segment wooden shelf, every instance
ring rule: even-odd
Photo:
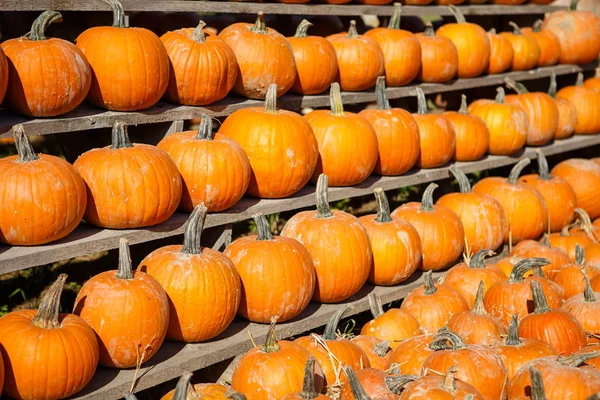
[[[141,243],[181,234],[188,214],[177,213],[164,223],[154,227],[131,230],[116,230],[100,229],[83,224],[65,239],[48,245],[28,247],[16,247],[0,246],[0,274],[20,270],[105,250],[117,248],[120,237],[127,238],[132,244]],[[236,205],[225,212],[207,215],[205,227],[209,228],[234,223],[251,218],[252,214],[259,213],[269,214],[314,206],[314,186],[309,184],[291,198],[270,200],[266,199],[244,198]],[[446,167],[422,170],[412,170],[401,176],[390,177],[372,176],[358,186],[330,188],[329,199],[333,201],[372,194],[374,188],[379,187],[388,190],[434,181],[450,177],[449,168]],[[455,163],[458,167],[466,173],[491,169],[514,164],[523,157],[536,158],[535,148],[529,147],[514,156],[488,156],[479,161]],[[600,144],[600,135],[592,136],[576,136],[541,147],[546,155],[552,155],[589,147]]]
[[[262,107],[263,101],[245,99],[230,96],[217,103],[206,107],[178,106],[162,102],[147,110],[136,112],[112,112],[90,107],[81,107],[70,113],[57,118],[33,119],[14,115],[5,110],[0,113],[0,137],[11,137],[14,124],[23,124],[27,135],[42,135],[112,127],[115,121],[119,120],[131,125],[156,123],[197,118],[204,114],[215,117],[228,115],[237,110],[250,107]],[[426,94],[438,93],[470,89],[480,87],[502,85],[506,76],[518,81],[532,80],[549,77],[554,72],[558,76],[593,70],[599,65],[595,63],[581,66],[573,65],[562,65],[538,68],[533,70],[512,72],[469,79],[457,79],[444,84],[413,84],[403,87],[387,88],[388,98],[395,99],[416,96],[416,87],[421,87]],[[278,108],[296,110],[307,107],[314,108],[329,106],[329,94],[306,96],[287,94],[278,100]],[[366,92],[343,92],[342,97],[345,104],[367,103],[375,101],[375,91]]]

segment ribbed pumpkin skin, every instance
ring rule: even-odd
[[[443,165],[450,161],[454,157],[456,149],[456,135],[453,127],[449,120],[442,115],[428,114],[413,114],[419,128],[420,136],[420,153],[417,161],[416,166],[420,168],[435,168]]]
[[[361,335],[371,336],[382,340],[390,341],[390,346],[393,350],[403,341],[412,337],[422,334],[419,323],[408,311],[400,309],[392,308],[387,311],[383,314],[366,323],[361,330]]]
[[[583,208],[592,219],[600,217],[600,202],[598,202],[597,194],[600,189],[600,166],[589,160],[573,158],[562,162],[556,165],[551,171],[552,175],[558,176],[564,178],[571,186],[576,194],[578,207]]]
[[[470,309],[474,307],[477,292],[480,282],[484,282],[484,292],[497,282],[502,282],[507,281],[507,277],[500,268],[493,264],[486,264],[484,268],[471,268],[464,262],[456,265],[449,270],[443,275],[442,282],[456,290],[467,302]]]
[[[436,35],[449,38],[454,44],[458,53],[458,65],[457,78],[473,78],[479,76],[485,72],[488,67],[491,53],[491,46],[490,41],[485,30],[476,24],[470,23],[450,23],[442,26],[437,30]],[[438,0],[438,4],[459,4],[464,1],[457,2],[455,1],[451,2],[447,1],[443,3]]]
[[[454,78],[458,71],[458,52],[455,46],[450,39],[442,36],[428,36],[420,33],[416,35],[419,40],[422,51],[421,66],[417,79],[422,82],[431,83],[444,83]]]
[[[534,240],[525,240],[520,242],[513,248],[512,255],[522,258],[526,258],[539,257],[547,259],[551,263],[541,267],[544,274],[548,279],[552,279],[557,270],[564,265],[570,263],[570,259],[567,253],[562,249],[541,244]]]
[[[369,398],[380,400],[400,400],[400,395],[397,395],[390,391],[385,381],[386,377],[390,376],[384,371],[373,368],[367,368],[356,372],[356,376],[360,384]],[[339,399],[342,400],[355,400],[356,398],[353,393],[350,385],[346,383],[342,386]]]
[[[552,247],[558,248],[563,250],[568,255],[571,262],[575,262],[576,256],[576,248],[578,244],[585,248],[589,244],[593,243],[592,239],[586,235],[581,233],[571,233],[567,236],[563,236],[562,233],[554,233],[549,236],[549,242]]]
[[[0,159],[0,171],[2,178],[0,182],[0,194],[2,198],[2,207],[11,212],[0,213],[0,241],[7,244],[20,246],[45,244],[63,238],[73,231],[79,224],[85,211],[87,200],[84,181],[73,167],[61,158],[49,155],[39,154],[39,159],[28,162],[17,162],[18,156],[11,156]]]
[[[488,74],[498,74],[504,72],[510,68],[513,61],[514,51],[509,40],[502,36],[493,32],[488,32],[488,36],[491,46],[491,53],[489,63],[487,70]]]
[[[521,30],[524,35],[532,37],[537,41],[540,47],[540,56],[538,62],[538,66],[543,67],[557,64],[559,60],[561,52],[561,46],[558,37],[552,32],[548,30],[541,30],[538,32],[534,32],[531,27],[526,27]]]
[[[600,90],[600,77],[596,76],[594,76],[589,78],[584,81],[584,87],[586,87],[592,89],[596,89]]]
[[[453,157],[454,161],[475,161],[481,159],[487,151],[489,146],[490,136],[489,129],[480,117],[454,112],[445,112],[443,115],[451,124],[455,133],[456,139],[456,144],[455,153]]]
[[[514,52],[511,68],[514,71],[530,70],[536,67],[540,58],[541,49],[536,39],[532,37],[523,35],[517,35],[511,32],[502,32],[500,34],[510,41]]]
[[[544,93],[538,92],[527,93],[516,95],[506,95],[506,103],[518,105],[524,110],[528,117],[529,123],[529,128],[527,136],[527,145],[532,146],[541,146],[548,143],[554,138],[556,130],[558,126],[558,108],[553,98]]]
[[[0,104],[3,101],[7,90],[8,84],[9,70],[7,58],[0,45]]]
[[[177,104],[196,106],[208,105],[224,98],[233,87],[237,77],[238,69],[237,61],[232,49],[222,40],[209,31],[205,32],[205,42],[198,42],[192,38],[194,28],[185,28],[166,33],[160,38],[168,54],[171,64],[169,83],[165,95],[168,100]]]
[[[484,398],[479,391],[467,383],[457,380],[454,381],[455,387],[452,393],[442,388],[444,381],[444,376],[427,376],[416,380],[406,385],[403,389],[402,393],[399,398],[401,400],[445,400],[464,399],[468,394],[472,395],[474,400],[483,400]]]
[[[545,313],[532,313],[524,317],[519,324],[519,336],[541,340],[551,345],[561,355],[570,355],[574,353],[587,345],[587,337],[582,327],[572,315],[567,312],[560,309],[555,309]]]
[[[463,311],[452,316],[448,323],[448,329],[462,337],[466,344],[478,344],[488,346],[495,344],[501,341],[501,335],[505,334],[505,329],[500,320],[486,313],[482,314],[472,311]]]
[[[530,361],[543,357],[557,355],[557,351],[553,349],[551,345],[541,340],[529,338],[519,338],[521,343],[515,345],[511,345],[503,343],[492,348],[499,356],[507,369],[507,376],[511,382],[513,378],[521,368],[524,365]]]
[[[555,99],[557,105],[559,116],[559,120],[555,135],[555,139],[564,139],[570,137],[574,134],[578,119],[577,110],[573,104],[569,100]]]
[[[594,293],[595,300],[591,301],[586,300],[584,294],[580,293],[567,299],[560,308],[573,316],[581,326],[588,336],[588,345],[598,341],[597,336],[600,332],[600,317],[599,313],[600,305],[598,293]],[[581,352],[581,348],[578,352]]]
[[[355,336],[351,341],[363,350],[368,358],[370,363],[371,367],[384,371],[388,370],[390,366],[390,362],[389,360],[392,354],[391,347],[387,353],[383,356],[378,355],[375,351],[375,346],[382,343],[384,341],[375,337],[360,334],[362,335]]]
[[[165,92],[169,83],[170,63],[168,55],[160,39],[152,32],[143,28],[93,27],[83,32],[76,40],[77,47],[84,53],[92,68],[92,84],[87,99],[96,106],[113,111],[134,111],[146,109],[158,102]]]
[[[156,225],[167,220],[176,210],[180,201],[182,189],[182,180],[177,167],[167,153],[153,146],[142,144],[135,144],[129,148],[111,149],[107,147],[99,149],[93,149],[83,154],[75,161],[74,166],[87,185],[87,206],[84,218],[86,222],[96,226],[114,229],[137,228]]]
[[[586,263],[590,265],[593,265],[597,267],[600,267],[600,243],[595,243],[584,246]]]
[[[296,93],[305,95],[318,94],[326,91],[335,80],[338,72],[337,58],[334,47],[327,39],[319,36],[309,36],[307,37],[288,37],[287,39],[292,49],[295,61],[297,75],[291,90]]]
[[[193,385],[193,387],[195,394],[199,395],[201,399],[212,400],[224,400],[228,398],[224,394],[230,389],[220,384],[201,383]],[[175,388],[159,399],[161,400],[172,400],[175,392]]]
[[[569,86],[559,90],[555,97],[560,100],[566,100],[573,104],[577,112],[577,123],[575,127],[575,134],[585,135],[586,134],[595,134],[600,132],[600,115],[594,111],[600,106],[600,91],[583,86]]]
[[[390,363],[399,363],[400,373],[403,374],[411,374],[420,375],[424,362],[434,351],[428,346],[433,342],[434,336],[433,334],[416,336],[399,343],[390,358]]]
[[[586,263],[582,265],[576,263],[563,265],[555,274],[552,279],[556,283],[562,287],[565,291],[564,296],[565,299],[569,299],[576,295],[583,293],[585,289],[586,285],[583,275],[584,274],[590,279],[600,274],[600,268]]]

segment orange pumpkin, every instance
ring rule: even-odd
[[[514,267],[517,263],[524,258],[514,255],[513,256],[509,255],[509,256],[503,258],[499,260],[496,264],[505,274],[508,278],[509,277]],[[527,271],[524,276],[528,276],[532,275],[532,271]],[[519,242],[519,244],[526,242],[531,242],[531,240],[526,240],[528,241]],[[531,257],[535,257],[535,254]]]
[[[415,336],[400,343],[393,352],[390,358],[390,362],[399,366],[400,374],[407,374],[420,375],[424,361],[435,351],[431,347],[434,337],[433,333],[428,335]],[[445,327],[441,329],[448,329]]]
[[[80,391],[93,378],[98,362],[98,344],[95,333],[85,321],[73,314],[59,314],[61,294],[67,275],[62,273],[42,298],[38,310],[20,310],[11,312],[0,318],[0,342],[3,367],[0,367],[0,390],[3,385],[3,395],[16,399],[60,399],[68,397]]]
[[[379,45],[375,39],[369,36],[363,35],[358,35],[356,27],[356,22],[352,19],[348,32],[338,33],[327,37],[335,49],[338,62],[338,73],[337,80],[340,84],[342,90],[347,91],[361,91],[375,86],[376,80],[378,76],[384,75],[385,69],[384,55]]]
[[[549,279],[553,279],[554,275],[559,268],[564,265],[570,263],[570,259],[567,253],[561,248],[552,247],[549,240],[548,235],[544,235],[543,239],[539,242],[532,240],[525,240],[518,243],[513,249],[511,254],[516,257],[525,258],[539,257],[547,259],[551,263],[542,267],[541,266],[543,272]],[[508,271],[508,276],[512,269],[512,265]]]
[[[29,33],[21,37],[8,40],[2,43],[3,52],[0,58],[0,101],[6,96],[4,104],[22,114],[33,117],[49,117],[61,115],[71,111],[81,104],[89,92],[92,81],[90,65],[81,50],[71,43],[63,39],[46,37],[45,32],[50,24],[62,21],[62,15],[55,11],[45,11],[35,20]]]
[[[400,108],[391,108],[385,90],[385,77],[381,76],[377,78],[376,92],[377,102],[377,109],[363,109],[358,115],[364,117],[372,126],[377,136],[379,155],[374,172],[380,175],[400,175],[410,170],[416,163],[419,157],[420,149],[420,138],[419,127],[414,117],[407,111]]]
[[[432,182],[424,191],[421,203],[413,202],[404,204],[392,213],[392,217],[398,217],[414,226],[420,235],[423,259],[419,267],[424,271],[444,269],[451,265],[462,253],[464,246],[464,230],[460,218],[448,208],[433,204],[433,191],[439,186]]]
[[[245,396],[238,392],[232,390],[220,384],[212,384],[204,383],[196,384],[191,387],[189,381],[192,376],[192,373],[185,371],[177,383],[176,388],[172,390],[159,399],[162,400],[190,400],[194,399],[194,396],[199,396],[204,399],[219,400],[231,399],[236,400],[246,400]],[[137,400],[134,398],[132,399],[128,397],[126,392],[125,397],[126,400]]]
[[[540,60],[541,48],[536,39],[528,35],[524,35],[517,24],[511,21],[509,25],[513,28],[513,32],[503,32],[500,34],[510,41],[514,51],[513,60],[511,67],[513,71],[529,70],[538,66],[539,58]]]
[[[370,273],[373,255],[366,230],[357,218],[352,215],[342,211],[330,209],[328,202],[328,188],[326,175],[321,175],[317,183],[316,194],[317,210],[300,212],[288,220],[281,234],[283,236],[298,240],[307,248],[315,265],[317,280],[313,298],[316,302],[329,303],[336,303],[344,300],[355,294],[365,283]],[[331,249],[339,249],[333,253]]]
[[[315,382],[315,368],[316,362],[315,358],[311,355],[307,360],[304,372],[304,378],[303,382],[302,391],[298,392],[290,393],[284,396],[283,396],[282,400],[302,400],[306,399],[317,400],[331,400],[330,397],[320,394],[316,391]]]
[[[536,20],[532,27],[523,28],[522,32],[524,35],[533,37],[538,43],[540,47],[540,56],[538,62],[539,67],[549,66],[557,64],[561,53],[561,45],[557,36],[551,31],[546,29],[542,29],[543,20]]]
[[[389,376],[386,372],[372,368],[368,368],[355,372],[349,367],[345,367],[343,372],[347,375],[348,382],[342,386],[339,395],[339,400],[367,400],[371,399],[384,400],[400,400],[399,394],[402,390],[402,386],[406,381],[405,376]]]
[[[577,110],[573,104],[569,101],[564,99],[557,99],[556,96],[557,89],[556,76],[554,70],[551,75],[550,87],[549,88],[548,93],[555,101],[558,108],[558,114],[559,120],[554,139],[564,139],[570,137],[574,134],[578,119]]]
[[[423,377],[411,382],[404,386],[400,400],[433,400],[456,399],[484,400],[484,398],[479,391],[469,384],[456,379],[457,368],[453,366],[448,369],[445,376],[433,375]]]
[[[359,335],[354,337],[351,341],[362,349],[366,354],[372,368],[378,369],[384,371],[388,370],[390,367],[390,359],[392,352],[390,341],[384,341],[373,336]]]
[[[579,73],[577,77],[576,85],[563,88],[556,93],[556,98],[560,100],[566,100],[573,104],[577,112],[577,123],[575,127],[575,134],[596,134],[600,132],[600,115],[594,111],[600,104],[600,91],[589,87],[583,86],[583,74]]]
[[[448,285],[441,283],[434,284],[431,276],[432,272],[429,271],[423,274],[424,281],[423,285],[411,291],[406,297],[401,305],[401,309],[409,313],[414,316],[421,326],[422,331],[426,334],[434,333],[447,324],[451,317],[459,312],[468,311],[469,307],[467,301],[454,289]]]
[[[0,214],[0,242],[17,246],[45,244],[63,238],[72,232],[79,224],[85,211],[86,205],[85,183],[75,169],[69,163],[58,157],[42,154],[36,155],[25,133],[22,125],[15,125],[12,129],[18,155],[0,158],[0,172],[3,178],[0,182],[0,192],[2,196],[2,206],[11,211]]]
[[[442,166],[454,158],[456,150],[456,135],[451,122],[442,115],[438,114],[429,114],[425,95],[421,88],[416,88],[418,103],[418,112],[413,115],[419,128],[420,136],[420,153],[416,165],[420,168],[434,168]]]
[[[382,51],[384,59],[385,79],[387,85],[392,87],[403,86],[413,81],[418,74],[421,67],[421,46],[419,41],[413,33],[400,28],[401,11],[401,7],[400,3],[394,3],[394,12],[389,21],[387,28],[383,27],[372,29],[366,32],[365,36],[373,38],[379,45]]]
[[[600,217],[600,203],[597,195],[600,188],[600,166],[592,161],[584,159],[573,158],[561,162],[554,167],[550,172],[555,176],[563,177],[572,187],[576,195],[578,207],[583,209],[592,219]]]
[[[77,46],[85,55],[92,69],[92,84],[86,100],[97,106],[113,111],[136,111],[148,108],[158,102],[165,92],[169,83],[170,69],[169,57],[162,42],[153,32],[144,28],[127,27],[122,6],[118,0],[106,0],[113,9],[113,25],[109,27],[103,26],[96,26],[88,29],[79,35],[76,41]]]
[[[463,1],[458,2],[454,1],[449,7],[450,12],[454,15],[457,23],[449,23],[442,26],[437,30],[436,35],[446,37],[452,41],[456,48],[458,53],[458,67],[457,78],[474,78],[484,73],[489,65],[491,50],[491,44],[485,30],[479,25],[472,23],[468,23],[460,10],[454,4],[459,4]],[[450,4],[447,0],[444,4]]]
[[[527,145],[532,146],[540,146],[548,143],[554,138],[556,130],[558,126],[558,108],[553,98],[546,93],[538,92],[529,92],[525,86],[521,83],[516,82],[509,78],[504,78],[507,86],[517,92],[517,95],[510,95],[506,96],[505,101],[510,104],[514,104],[519,106],[524,110],[528,117],[529,121],[529,128],[527,136]]]
[[[564,296],[566,300],[576,295],[584,292],[586,287],[586,279],[591,279],[600,273],[600,268],[586,263],[584,248],[578,244],[576,246],[576,253],[574,261],[572,263],[566,264],[556,271],[552,279],[555,282],[561,286],[565,291]]]
[[[567,253],[571,262],[575,262],[576,256],[576,247],[578,246],[585,247],[594,242],[591,238],[581,232],[570,234],[568,229],[573,225],[566,225],[560,233],[554,233],[549,235],[548,239],[551,246],[562,250]]]
[[[585,281],[585,288],[583,292],[567,299],[560,308],[573,316],[581,326],[588,336],[588,342],[597,341],[600,333],[600,299],[598,299],[599,293],[595,293],[591,285],[587,275],[582,269],[581,274]]]
[[[530,164],[529,158],[524,158],[517,163],[513,168],[508,178],[492,177],[485,178],[480,181],[473,187],[473,191],[477,193],[487,194],[495,198],[502,206],[505,212],[509,229],[512,234],[512,238],[513,242],[517,242],[527,239],[534,239],[538,237],[547,229],[548,219],[548,211],[543,197],[534,187],[518,182],[518,178],[524,167]],[[506,244],[509,239],[509,233],[507,230],[504,240]]]
[[[83,285],[76,299],[73,312],[87,322],[98,335],[100,350],[100,365],[116,368],[130,368],[147,361],[157,352],[165,338],[169,324],[169,303],[167,295],[159,282],[147,273],[132,270],[129,243],[126,239],[121,238],[119,245],[119,255],[118,270],[106,271],[94,276]]]
[[[520,150],[526,144],[529,124],[527,115],[523,109],[517,105],[505,103],[505,93],[503,88],[500,87],[496,89],[498,93],[494,101],[488,100],[478,100],[469,105],[468,110],[469,114],[475,116],[480,117],[486,124],[490,133],[489,147],[488,152],[493,155],[511,155]]]
[[[600,243],[595,243],[585,246],[584,251],[585,249],[586,259],[588,264],[593,265],[597,267],[600,267]]]
[[[222,30],[218,36],[229,45],[235,54],[239,69],[233,91],[242,96],[252,99],[265,99],[268,91],[273,84],[277,85],[276,97],[280,97],[292,87],[296,79],[296,67],[292,48],[284,36],[273,29],[266,26],[263,13],[259,12],[255,24],[243,23],[235,23]]]
[[[240,109],[228,116],[221,126],[219,133],[232,139],[238,143],[248,155],[252,171],[247,192],[251,196],[263,198],[282,198],[290,196],[300,190],[310,179],[317,164],[318,152],[318,144],[310,124],[300,115],[291,111],[277,109],[277,86],[272,84],[267,93],[264,107],[256,107]]]
[[[331,87],[330,96],[330,104],[331,110],[319,110],[313,111],[306,115],[306,119],[311,126],[318,142],[319,157],[316,168],[312,177],[314,183],[321,174],[329,175],[331,186],[350,186],[355,185],[365,180],[375,168],[378,158],[378,145],[377,134],[367,119],[360,115],[344,111],[341,96],[339,83],[334,82]]]
[[[207,115],[203,113],[198,131],[189,131],[172,134],[167,136],[158,143],[157,147],[165,151],[175,163],[182,177],[183,185],[180,207],[185,211],[190,212],[201,203],[205,204],[210,212],[221,211],[231,207],[241,199],[249,185],[251,173],[251,169],[248,157],[240,145],[227,137],[222,135],[213,138],[212,127],[212,119]]]
[[[486,194],[477,193],[472,191],[469,180],[465,174],[453,164],[449,169],[458,182],[461,193],[449,193],[444,195],[438,200],[436,204],[447,208],[455,212],[460,218],[464,231],[466,244],[471,252],[476,253],[481,250],[490,249],[494,250],[500,247],[503,243],[507,227],[506,216],[501,204],[494,198]]]
[[[584,81],[584,86],[592,89],[596,89],[600,90],[600,68],[595,69],[595,74],[594,76],[589,78]]]
[[[127,128],[122,122],[116,121],[112,131],[112,145],[103,148],[90,150],[83,154],[75,161],[74,166],[87,185],[87,206],[84,216],[86,222],[96,226],[114,229],[138,228],[156,225],[169,219],[179,205],[182,193],[182,179],[176,165],[166,152],[154,146],[143,144],[131,144],[127,132]]]
[[[510,68],[513,62],[514,52],[511,42],[503,36],[496,33],[496,31],[493,27],[488,33],[488,37],[491,45],[491,50],[489,64],[487,68],[488,74],[498,74],[504,72]]]
[[[458,50],[452,41],[446,37],[442,36],[436,36],[432,24],[428,21],[424,33],[416,35],[420,43],[422,52],[421,61],[421,69],[418,74],[417,79],[422,82],[431,83],[443,83],[447,82],[455,77],[458,71]]]
[[[321,93],[328,89],[335,80],[338,72],[337,58],[335,49],[329,41],[322,37],[318,36],[307,36],[307,29],[314,24],[304,19],[298,26],[296,31],[295,36],[287,38],[294,55],[296,70],[296,79],[291,89],[293,92],[304,95],[308,95]]]
[[[595,344],[590,344],[576,353],[574,354],[577,355],[594,352],[598,352],[600,349],[600,344],[598,343],[593,343]],[[585,363],[588,365],[598,370],[600,370],[600,354],[599,352],[597,357],[585,359]],[[596,400],[598,399],[592,398],[592,400]]]
[[[456,161],[476,161],[482,158],[489,148],[490,133],[485,123],[480,117],[469,115],[466,96],[463,93],[460,109],[456,112],[445,112],[444,117],[449,120],[455,132],[456,138],[456,147],[453,159]]]
[[[210,248],[202,248],[200,241],[207,210],[201,203],[192,213],[186,225],[183,245],[171,245],[159,248],[144,258],[138,267],[140,271],[147,273],[157,280],[166,292],[169,299],[169,324],[166,337],[172,340],[186,342],[198,342],[212,339],[224,331],[233,320],[239,308],[241,292],[240,277],[232,261],[221,253]]]

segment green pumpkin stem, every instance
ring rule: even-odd
[[[495,102],[499,104],[503,104],[505,101],[505,92],[503,87],[497,87],[496,91],[497,91],[496,97],[495,98]]]
[[[461,105],[458,111],[458,113],[464,115],[468,115],[468,109],[467,100],[467,96],[464,94],[462,94],[461,97]]]
[[[114,150],[116,149],[129,148],[134,147],[130,141],[128,136],[127,127],[124,123],[120,121],[116,121],[113,126],[112,131],[112,143],[110,149]]]
[[[296,31],[294,37],[299,38],[305,38],[309,35],[307,35],[307,31],[309,27],[313,26],[313,24],[307,20],[303,19],[298,26]]]
[[[546,400],[544,384],[542,378],[540,371],[533,367],[530,367],[529,369],[531,384],[531,400]]]
[[[479,250],[471,259],[468,266],[470,268],[479,269],[483,269],[486,267],[485,260],[486,257],[490,257],[494,255],[495,253],[491,250],[483,249],[485,250]]]
[[[224,394],[226,398],[228,398],[234,400],[246,400],[246,397],[241,393],[230,389]]]
[[[522,35],[521,29],[520,28],[515,22],[511,21],[508,23],[513,29],[513,34],[516,35]]]
[[[318,398],[319,393],[315,389],[314,373],[315,367],[315,359],[312,355],[307,358],[304,373],[304,377],[303,382],[302,391],[299,396],[302,400],[312,400]]]
[[[111,6],[113,13],[113,22],[112,26],[119,28],[128,28],[125,19],[125,15],[122,4],[117,0],[103,0]]]
[[[60,324],[58,320],[60,305],[60,300],[62,291],[67,278],[67,274],[60,274],[55,282],[51,286],[41,300],[38,310],[32,321],[35,326],[46,329],[54,329],[60,327]]]
[[[545,180],[550,180],[553,178],[552,177],[549,172],[549,169],[547,160],[542,150],[537,148],[536,153],[537,153],[538,173],[540,179]]]
[[[277,114],[277,84],[272,83],[269,87],[265,96],[264,112],[272,114]]]
[[[451,165],[453,166],[450,166],[449,170],[458,182],[461,194],[462,193],[470,193],[471,191],[471,186],[468,177],[461,170],[456,167],[456,165]]]
[[[202,203],[195,207],[188,220],[185,227],[183,246],[181,253],[188,254],[202,254],[201,242],[201,238],[207,212],[207,207]]]
[[[379,188],[375,188],[374,192],[377,204],[377,215],[374,221],[381,223],[393,222],[393,220],[390,215],[390,209],[388,200],[383,189]]]
[[[576,11],[579,0],[571,0],[568,10],[571,11]]]
[[[338,116],[344,116],[344,109],[341,96],[341,91],[339,83],[335,82],[331,84],[330,93],[330,101],[331,115]]]
[[[543,278],[545,278],[545,276],[542,268],[538,266],[534,266],[533,269],[533,275],[536,276]]]
[[[550,83],[548,91],[548,95],[553,98],[557,97],[556,96],[557,88],[556,73],[553,71],[552,71],[550,79]]]
[[[54,11],[44,11],[33,23],[29,34],[27,39],[34,41],[40,41],[47,40],[47,37],[45,36],[45,32],[49,25],[56,22],[61,22],[63,21],[61,13]]]
[[[193,40],[199,43],[202,43],[206,41],[206,39],[205,35],[203,31],[204,27],[206,27],[206,23],[204,21],[200,20],[198,24],[192,33],[191,38]]]
[[[463,349],[468,347],[467,345],[459,335],[453,332],[448,329],[441,329],[435,334],[433,343],[431,343],[429,347],[435,351],[448,349],[455,350]]]
[[[378,110],[389,110],[392,108],[389,102],[386,92],[386,80],[385,76],[379,76],[376,81],[376,87],[375,91],[376,97],[376,102]]]
[[[485,286],[483,281],[480,281],[476,295],[474,305],[472,310],[474,314],[481,315],[486,315],[488,314],[484,306],[484,294]]]
[[[176,385],[175,391],[172,400],[186,400],[188,393],[190,389],[190,381],[192,376],[192,372],[184,371],[182,375],[178,381]]]
[[[366,393],[364,389],[360,383],[353,369],[349,366],[345,366],[344,369],[346,375],[354,398],[356,400],[372,400]]]
[[[253,32],[259,34],[267,34],[268,32],[264,18],[264,14],[262,11],[258,12],[257,18],[254,25],[248,29]]]
[[[275,337],[275,332],[277,317],[273,317],[271,320],[265,341],[259,350],[265,353],[271,353],[279,351],[280,347]]]
[[[346,38],[351,39],[355,39],[359,38],[359,35],[357,31],[356,22],[355,20],[351,20],[349,26],[348,32],[347,33]]]
[[[586,286],[583,293],[585,302],[596,302],[597,300],[595,293],[592,287],[591,286],[589,279],[585,270],[581,270],[582,274],[583,274],[586,285]]]
[[[547,302],[547,300],[540,283],[535,280],[530,281],[530,286],[534,304],[535,306],[534,313],[539,314],[550,312],[551,310]]]
[[[432,23],[430,21],[425,24],[425,29],[423,35],[428,37],[432,37],[435,36],[435,31]]]
[[[327,324],[323,333],[322,338],[325,340],[336,340],[336,332],[340,321],[343,315],[349,307],[346,305],[338,310],[337,312],[332,315]]]
[[[509,323],[508,334],[506,339],[505,344],[511,346],[516,346],[522,344],[522,342],[519,337],[518,328],[518,313],[512,315],[512,317]]]
[[[583,86],[584,78],[584,76],[582,72],[579,72],[577,76],[576,82],[575,86]]]
[[[575,367],[579,367],[584,363],[589,360],[600,356],[600,350],[591,352],[578,354],[574,354],[570,356],[559,356],[557,361],[562,365],[566,366]]]
[[[422,211],[429,212],[433,212],[434,210],[433,193],[438,186],[436,183],[432,183],[428,185],[423,194],[422,199],[420,210]]]
[[[510,274],[509,279],[509,283],[516,283],[524,281],[524,274],[535,267],[539,266],[539,267],[550,264],[550,261],[544,258],[524,258],[526,259],[519,260],[514,266]]]
[[[18,155],[17,162],[24,163],[34,161],[39,159],[39,156],[35,152],[28,138],[25,133],[24,128],[21,124],[13,126],[13,136],[15,143]]]
[[[524,94],[529,93],[529,92],[525,86],[525,85],[519,82],[517,82],[512,79],[508,77],[504,78],[504,79],[506,86],[514,91],[518,94]]]
[[[130,253],[129,242],[126,238],[121,238],[119,242],[119,253],[118,268],[116,278],[120,279],[129,280],[134,278]]]
[[[394,6],[394,11],[389,21],[388,25],[388,29],[400,29],[401,16],[402,8],[401,3],[396,2],[392,5]]]
[[[201,140],[213,140],[213,126],[212,119],[206,114],[201,114],[201,120],[196,138],[196,139]]]
[[[424,290],[424,294],[427,295],[432,295],[437,292],[437,289],[433,281],[432,274],[433,271],[428,271],[423,273],[423,278],[424,282],[423,284]]]
[[[524,158],[519,161],[512,169],[508,178],[508,183],[515,185],[518,185],[518,179],[523,169],[531,163],[530,159],[526,158]]]
[[[371,312],[373,317],[377,318],[385,313],[384,312],[382,305],[381,300],[377,295],[377,294],[373,292],[371,293],[370,293],[368,297],[370,309]]]
[[[273,236],[268,222],[265,216],[261,213],[256,213],[252,217],[255,222],[257,229],[258,235],[256,240],[272,240]]]
[[[541,29],[543,22],[541,19],[537,19],[532,26],[532,31],[537,33],[541,32]]]
[[[419,376],[415,375],[395,374],[385,378],[385,383],[389,391],[396,395],[400,395],[406,385],[419,379]]]
[[[321,174],[318,179],[316,187],[316,200],[317,214],[317,218],[329,218],[334,217],[329,205],[328,196],[328,178],[326,174]]]
[[[423,91],[420,87],[416,87],[416,91],[418,103],[418,109],[417,113],[422,115],[428,113],[428,110],[427,103],[425,95]]]
[[[380,357],[385,357],[390,349],[391,345],[390,341],[386,340],[379,343],[374,346],[373,350],[376,355]]]
[[[453,366],[448,369],[440,386],[440,387],[446,391],[451,393],[455,393],[456,392],[458,388],[456,382],[456,376],[458,369],[454,366]]]
[[[459,9],[459,8],[452,4],[448,6],[450,12],[452,13],[456,20],[458,24],[462,24],[466,23],[466,21],[465,17]]]

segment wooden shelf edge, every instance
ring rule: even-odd
[[[117,248],[120,237],[127,238],[133,244],[145,242],[181,234],[188,214],[176,213],[170,220],[155,227],[133,230],[111,230],[94,228],[83,224],[66,238],[59,242],[43,246],[25,247],[16,247],[0,246],[0,274],[16,271],[101,251]],[[241,221],[251,218],[252,214],[259,213],[269,214],[314,206],[314,186],[308,185],[299,192],[290,198],[273,200],[245,198],[226,212],[209,214],[206,220],[206,228],[216,227]],[[388,177],[372,176],[359,185],[352,187],[339,187],[330,189],[328,200],[332,201],[372,194],[374,188],[380,187],[386,191],[412,185],[426,183],[450,177],[449,166],[439,168],[423,170],[412,170],[401,176]],[[466,173],[491,169],[514,164],[523,157],[536,158],[536,148],[528,147],[515,156],[488,156],[480,161],[455,163],[458,167]],[[553,155],[596,145],[600,145],[600,134],[591,136],[577,136],[540,147],[546,155]]]

